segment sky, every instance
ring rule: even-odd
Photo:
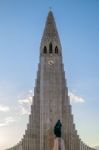
[[[74,121],[79,134],[81,138],[87,145],[92,146],[99,146],[99,79],[99,0],[0,0],[0,150],[3,150],[15,144],[20,141],[25,131],[28,121],[28,115],[30,112],[30,105],[32,101],[33,90],[35,86],[35,81],[38,67],[40,42],[42,36],[47,15],[51,7],[55,18],[61,42],[62,48],[64,67],[67,84],[71,101],[72,108],[72,112],[74,115]]]

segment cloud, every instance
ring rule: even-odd
[[[80,96],[79,96],[72,92],[69,92],[70,99],[71,103],[84,103],[86,101]]]
[[[33,95],[32,97],[33,93],[32,95],[32,90],[29,90],[29,91],[18,97],[18,104],[19,104],[17,108],[16,109],[17,114],[22,116],[23,115],[29,115],[30,113],[30,109],[31,111],[30,107],[33,103]],[[73,92],[69,92],[70,99],[71,103],[83,103],[86,101],[80,96],[79,96]]]
[[[30,104],[28,105],[32,104],[32,96],[29,96],[23,99],[19,99],[18,102],[18,103],[22,105],[25,104]]]
[[[5,118],[3,122],[0,122],[0,127],[8,126],[9,125],[14,122],[15,122],[15,119],[14,118],[10,116],[10,117]]]
[[[23,106],[19,106],[19,114],[22,115],[29,115],[30,113],[30,104],[29,106],[25,106],[21,105]]]
[[[26,115],[30,114],[30,107],[33,101],[32,91],[31,90],[29,91],[23,95],[22,94],[21,98],[18,99],[19,106],[18,111],[20,115]]]
[[[7,106],[0,105],[0,111],[3,112],[7,112],[11,109]]]
[[[22,116],[23,115],[29,115],[30,113],[30,107],[32,103],[33,105],[33,95],[32,97],[33,93],[32,95],[32,90],[29,90],[29,91],[25,93],[22,95],[20,96],[22,97],[18,97],[18,102],[19,106],[15,109],[17,109],[16,113],[17,111],[17,114]],[[80,96],[79,96],[73,92],[69,92],[70,99],[71,103],[83,103],[86,101]]]

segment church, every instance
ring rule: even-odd
[[[95,150],[95,149],[88,146],[81,140],[79,136],[75,127],[75,124],[73,120],[73,115],[71,110],[70,99],[68,93],[67,80],[66,82],[64,67],[62,59],[62,49],[60,40],[55,21],[52,11],[49,11],[47,18],[43,35],[41,41],[40,50],[40,54],[38,67],[36,83],[35,84],[34,91],[33,102],[31,106],[31,112],[29,116],[29,123],[27,124],[27,128],[25,131],[25,133],[20,141],[16,145],[11,148],[7,149],[8,150]]]

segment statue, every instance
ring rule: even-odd
[[[61,137],[61,129],[62,125],[60,121],[61,120],[58,120],[54,128],[54,133],[56,136],[57,137]]]

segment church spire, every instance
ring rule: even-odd
[[[46,23],[44,31],[43,38],[46,37],[51,38],[55,38],[53,37],[58,36],[58,34],[55,21],[52,11],[50,10],[48,14]]]
[[[60,55],[61,50],[61,46],[59,37],[55,21],[53,14],[54,13],[50,10],[48,14],[46,22],[44,31],[41,42],[41,54],[45,52],[47,52],[47,49],[48,51],[49,47],[53,47],[52,51],[54,52],[51,53],[56,52],[57,53],[58,51]],[[50,54],[51,52],[51,51],[49,52]]]

